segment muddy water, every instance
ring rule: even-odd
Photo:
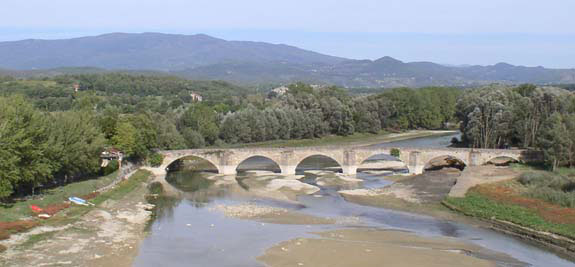
[[[316,238],[312,233],[344,229],[354,227],[384,229],[394,229],[411,232],[423,237],[452,237],[460,241],[476,244],[492,251],[504,253],[514,258],[496,257],[491,258],[500,266],[573,266],[573,264],[537,247],[495,232],[467,225],[404,212],[363,206],[347,202],[336,192],[341,189],[370,188],[382,187],[392,182],[386,180],[384,175],[361,173],[357,175],[362,183],[337,183],[320,186],[318,181],[327,181],[335,176],[328,173],[304,173],[305,177],[302,181],[319,187],[321,190],[311,195],[301,195],[294,199],[283,199],[255,194],[253,181],[258,179],[257,175],[242,173],[223,182],[221,177],[212,178],[213,174],[209,174],[190,171],[180,171],[169,174],[168,181],[185,193],[182,199],[165,202],[156,219],[150,226],[150,234],[140,247],[140,252],[134,263],[135,266],[264,266],[255,258],[264,254],[267,249],[283,241],[300,237]],[[231,206],[245,203],[276,207],[312,216],[331,218],[338,223],[332,224],[281,224],[235,218],[226,216],[213,208],[222,205]],[[416,139],[417,145],[439,146],[452,137]],[[297,170],[318,168],[331,166],[328,160],[315,159],[307,162]],[[258,161],[253,166],[259,169],[266,162]],[[404,140],[401,145],[408,145]]]

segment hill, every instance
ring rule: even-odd
[[[326,55],[286,45],[244,41],[228,41],[201,34],[195,35],[185,35],[154,33],[133,34],[129,33],[112,33],[103,35],[59,40],[27,40],[7,42],[0,42],[0,69],[6,69],[0,72],[19,76],[40,75],[55,75],[65,73],[82,73],[105,72],[110,70],[142,73],[161,72],[193,79],[222,80],[244,84],[283,83],[298,81],[333,84],[348,87],[393,87],[406,86],[415,87],[439,85],[462,86],[471,86],[496,82],[503,83],[511,83],[562,84],[575,83],[575,69],[550,69],[542,67],[532,67],[516,66],[505,63],[487,66],[449,66],[428,62],[404,62],[387,56],[376,60],[354,60]]]

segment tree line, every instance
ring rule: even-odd
[[[388,89],[376,94],[352,95],[348,90],[332,86],[314,86],[302,83],[291,84],[284,94],[267,94],[263,91],[235,86],[224,82],[200,82],[165,76],[113,74],[66,75],[49,78],[23,80],[7,77],[0,77],[0,198],[14,194],[27,194],[39,186],[64,183],[83,177],[95,176],[99,174],[98,156],[107,146],[122,150],[130,161],[150,161],[157,149],[182,149],[277,140],[317,138],[329,135],[347,136],[356,133],[378,133],[384,130],[400,131],[411,129],[440,129],[460,127],[463,136],[458,145],[482,148],[524,147],[543,150],[550,166],[572,165],[575,160],[575,141],[573,117],[575,106],[572,94],[562,89],[529,85],[517,86],[494,85],[481,88],[463,90],[458,88],[434,87],[415,89],[406,88]],[[201,102],[193,101],[191,92],[201,94],[205,99]],[[79,84],[79,92],[74,91],[73,84]]]
[[[462,134],[462,145],[477,148],[504,148],[513,147],[537,149],[544,152],[545,161],[553,169],[562,166],[573,166],[575,162],[575,98],[572,93],[562,89],[553,87],[537,87],[533,85],[508,86],[498,85],[493,85],[464,92],[459,99],[456,106],[456,115],[459,121]]]

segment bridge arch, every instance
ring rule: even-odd
[[[189,155],[184,155],[176,157],[170,158],[165,158],[163,163],[161,166],[163,169],[167,171],[170,166],[174,163],[179,160],[183,160],[189,158],[194,158],[205,161],[206,162],[213,166],[215,170],[219,173],[221,173],[221,172],[219,164],[217,164],[211,159],[207,157],[204,157],[200,155],[191,154]]]
[[[455,155],[449,154],[445,154],[443,155],[436,155],[426,161],[423,167],[423,171],[431,170],[436,169],[441,169],[447,166],[451,166],[462,170],[469,165],[466,162],[466,161]],[[438,166],[434,166],[434,164],[443,164]]]
[[[362,170],[391,169],[401,169],[408,170],[407,163],[398,157],[392,155],[387,150],[383,152],[375,152],[365,155],[362,157],[358,158],[357,163],[357,170]]]
[[[264,163],[258,166],[254,166],[251,170],[268,170],[270,169],[265,169],[263,165],[270,164],[272,165],[272,169],[274,172],[278,172],[278,173],[282,171],[281,165],[277,162],[279,161],[273,159],[273,157],[266,156],[257,154],[249,156],[248,156],[242,159],[236,164],[236,169],[235,167],[236,172],[239,171],[244,170],[240,168],[242,164],[244,164],[249,161],[254,159],[256,160],[258,159],[266,161]]]
[[[340,170],[343,170],[344,165],[335,157],[331,155],[324,153],[310,153],[312,154],[305,155],[297,159],[295,164],[294,167],[294,172],[299,168],[301,168],[302,163],[307,160],[315,158],[317,159],[321,158],[330,160],[332,162],[330,163],[335,163]],[[327,168],[332,167],[337,167],[335,166],[326,166]]]
[[[483,165],[491,164],[495,165],[499,165],[500,163],[497,161],[506,161],[506,163],[515,162],[513,163],[522,162],[520,158],[516,156],[512,155],[498,155],[488,159]]]

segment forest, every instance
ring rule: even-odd
[[[575,103],[572,93],[562,89],[529,85],[515,86],[494,85],[475,89],[464,89],[447,87],[405,88],[378,90],[371,94],[355,94],[343,88],[296,83],[289,85],[286,93],[278,94],[265,90],[241,87],[218,81],[193,81],[167,76],[112,74],[65,75],[39,79],[17,79],[10,77],[0,77],[0,198],[31,194],[38,188],[57,185],[101,174],[98,155],[106,148],[114,147],[124,152],[128,160],[139,162],[157,160],[156,150],[210,147],[275,140],[318,138],[329,135],[346,135],[415,129],[462,129],[462,140],[454,140],[455,145],[482,148],[499,148],[514,147],[542,149],[550,167],[575,164],[575,123],[574,119]],[[203,97],[201,102],[193,99],[192,92]]]

